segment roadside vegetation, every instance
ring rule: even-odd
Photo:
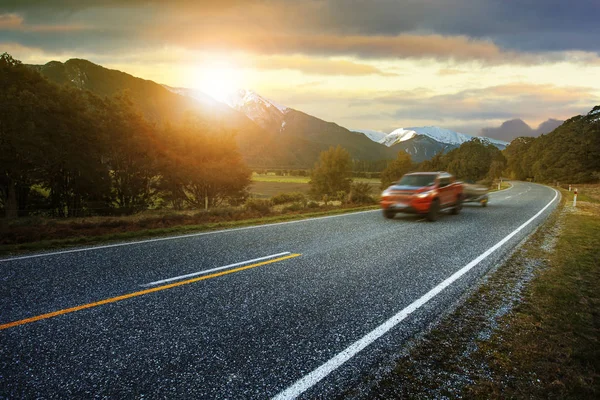
[[[598,373],[600,369],[600,262],[600,185],[587,185],[579,192],[591,201],[578,200],[576,209],[572,207],[573,193],[562,189],[563,199],[558,209],[538,231],[451,314],[446,317],[422,338],[408,346],[409,350],[398,359],[393,370],[384,377],[368,383],[370,389],[365,398],[530,398],[596,399],[600,396]]]
[[[207,212],[151,212],[119,217],[98,217],[63,219],[49,219],[27,218],[15,220],[7,227],[3,226],[0,237],[0,256],[7,256],[23,252],[47,250],[76,246],[101,244],[118,241],[148,238],[266,224],[310,218],[369,210],[378,207],[370,205],[342,204],[337,203],[326,205],[309,201],[305,206],[300,203],[291,203],[273,207],[269,201],[249,200],[247,206],[237,209],[214,209]]]

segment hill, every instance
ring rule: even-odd
[[[198,92],[183,88],[174,88],[139,78],[123,72],[109,69],[83,59],[71,59],[64,63],[53,61],[46,64],[29,66],[57,84],[73,86],[81,90],[88,90],[96,95],[112,97],[125,92],[148,120],[155,123],[180,122],[190,111],[210,129],[236,131],[236,138],[242,154],[248,165],[258,167],[309,168],[317,161],[320,152],[332,146],[340,145],[349,151],[353,159],[371,161],[394,158],[398,150],[390,150],[340,126],[292,109],[277,107],[253,92],[243,93],[246,99],[235,103],[233,108]],[[260,118],[266,109],[269,118]]]
[[[507,159],[509,171],[513,178],[524,180],[531,179],[537,182],[548,182],[579,183],[594,182],[600,180],[600,106],[595,106],[588,114],[572,117],[551,132],[535,138],[529,137],[521,137],[513,140],[504,153]]]

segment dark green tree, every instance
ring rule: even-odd
[[[320,153],[319,161],[316,163],[311,175],[310,186],[310,195],[314,198],[320,199],[325,195],[331,198],[338,196],[340,192],[348,193],[350,189],[352,169],[352,161],[350,155],[347,150],[338,145],[336,148],[331,147],[326,151]]]
[[[394,182],[398,180],[405,174],[411,171],[414,167],[410,154],[404,151],[399,151],[397,158],[389,163],[386,169],[383,170],[381,177],[381,189],[384,189],[388,187]]]
[[[506,148],[503,152],[507,162],[507,171],[510,178],[520,180],[525,180],[531,176],[531,164],[527,155],[529,149],[535,140],[533,137],[518,137],[513,140]]]
[[[503,163],[503,157],[499,149],[493,145],[478,138],[473,139],[464,143],[458,148],[451,151],[446,155],[446,160],[448,161],[447,170],[452,173],[460,179],[476,181],[483,179],[487,176],[490,171],[490,167],[493,161],[497,161]]]
[[[107,159],[109,164],[113,198],[117,206],[124,211],[129,213],[146,209],[154,200],[158,192],[158,163],[156,155],[157,151],[157,131],[156,127],[147,122],[135,107],[126,94],[107,102],[106,130],[108,139],[108,148]]]
[[[245,164],[239,152],[233,135],[227,132],[209,132],[207,127],[188,123],[178,128],[169,128],[168,142],[161,156],[162,187],[167,197],[178,206],[183,206],[184,203],[194,208],[203,208],[207,209],[227,202],[232,203],[239,203],[248,196],[247,189],[250,183],[251,171]]]

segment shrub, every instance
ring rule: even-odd
[[[305,209],[304,208],[303,204],[296,202],[293,203],[283,208],[284,213],[285,212],[290,211],[299,211],[303,209]]]
[[[204,219],[210,217],[215,217],[221,219],[229,219],[240,213],[239,210],[232,207],[220,207],[218,208],[213,208],[206,211],[203,210],[195,214],[194,213],[194,217]]]
[[[271,200],[272,204],[277,205],[288,203],[297,202],[304,204],[306,203],[306,197],[303,193],[297,192],[290,192],[288,193],[280,193],[272,197]]]
[[[349,196],[349,202],[356,204],[372,204],[376,202],[371,195],[372,187],[368,183],[364,182],[359,182],[351,184],[351,190]]]
[[[320,207],[318,203],[314,201],[309,201],[306,206],[307,208],[312,209],[318,208]]]
[[[341,190],[336,192],[336,200],[340,201],[342,204],[347,202],[348,198],[348,195],[346,191],[343,191]]]
[[[246,210],[250,211],[254,211],[259,213],[262,215],[270,214],[271,210],[271,201],[262,199],[255,199],[251,198],[246,201],[245,206]]]

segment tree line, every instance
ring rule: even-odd
[[[0,55],[0,208],[8,218],[34,213],[62,217],[134,213],[152,206],[168,205],[179,210],[184,207],[207,208],[227,202],[237,203],[246,198],[251,172],[242,160],[232,133],[204,125],[201,119],[189,112],[183,123],[156,125],[144,119],[125,93],[113,98],[101,98],[89,92],[51,83],[6,53]]]
[[[440,152],[430,159],[419,163],[413,163],[409,154],[405,152],[399,152],[396,160],[391,161],[382,173],[381,182],[381,187],[386,188],[406,173],[413,171],[446,171],[451,173],[462,180],[475,182],[492,180],[500,177],[506,167],[506,159],[501,151],[489,142],[475,138],[470,141],[464,143],[459,147],[446,153]]]
[[[551,183],[559,182],[570,183],[581,183],[596,182],[600,180],[600,106],[595,106],[588,114],[570,118],[552,132],[535,138],[531,137],[522,137],[514,139],[504,152],[507,160],[507,173],[514,179]]]

